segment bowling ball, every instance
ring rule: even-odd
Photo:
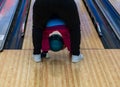
[[[62,36],[61,36],[57,34],[54,34],[50,36],[49,39],[50,50],[55,51],[55,52],[58,51],[62,50],[64,46],[64,44]]]

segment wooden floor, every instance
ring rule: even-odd
[[[78,63],[71,63],[68,53],[65,51],[57,53],[54,53],[50,52],[51,56],[50,54],[51,58],[49,59],[44,59],[42,63],[36,63],[31,60],[31,56],[32,52],[31,50],[6,50],[0,54],[0,87],[120,87],[120,62],[119,64],[120,56],[120,50],[82,50],[82,53],[85,55],[84,60]]]
[[[81,28],[82,39],[81,48],[81,53],[83,53],[84,57],[84,58],[81,62],[75,63],[71,63],[71,59],[70,58],[69,53],[66,49],[55,53],[56,52],[49,52],[50,56],[50,59],[43,59],[43,62],[39,63],[36,63],[32,61],[32,48],[33,50],[32,41],[31,31],[32,23],[32,9],[33,1],[35,0],[32,0],[32,2],[28,20],[27,25],[24,43],[23,48],[20,50],[4,50],[4,51],[0,53],[0,87],[120,87],[120,62],[119,64],[120,56],[120,50],[118,49],[104,49],[102,44],[91,21],[89,16],[83,4],[82,0],[80,0],[79,6],[77,7],[80,7],[79,12],[80,12]]]

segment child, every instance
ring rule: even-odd
[[[48,21],[53,17],[57,17],[63,20],[68,28],[69,29],[71,45],[71,51],[72,57],[71,55],[72,59],[72,62],[79,62],[83,57],[83,56],[80,52],[80,44],[81,38],[80,27],[80,23],[79,16],[76,4],[75,4],[74,0],[36,0],[33,7],[33,28],[32,32],[33,42],[34,49],[33,50],[33,58],[35,62],[40,62],[41,60],[41,52],[42,42],[42,38],[43,32],[45,28]]]
[[[45,53],[46,53],[50,50],[55,51],[56,52],[61,50],[65,48],[66,46],[69,52],[70,50],[70,37],[68,29],[65,25],[64,21],[60,20],[62,19],[52,18],[54,19],[49,20],[47,23],[45,30],[43,31],[42,42],[42,54]]]

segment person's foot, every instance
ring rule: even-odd
[[[41,62],[41,54],[33,54],[32,60],[33,59],[35,62],[39,63],[37,62]]]
[[[46,57],[44,58],[49,59],[50,58],[49,53],[46,53]]]
[[[74,55],[72,55],[72,62],[74,63],[78,62],[83,59],[83,54],[78,55],[80,56]]]
[[[48,52],[42,52],[41,54],[41,58],[44,58],[49,59],[50,58]]]

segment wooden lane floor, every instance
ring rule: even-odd
[[[81,28],[82,39],[81,44],[81,49],[104,49],[104,48],[97,33],[91,20],[88,14],[84,5],[83,4],[82,0],[80,0],[78,6],[79,12],[80,14]],[[28,20],[26,30],[24,41],[22,50],[23,49],[33,49],[32,40],[32,33],[31,35],[32,31],[31,33],[32,27],[32,6],[34,1],[33,0],[31,6]],[[75,1],[78,2],[77,0]]]
[[[119,14],[120,14],[120,0],[109,0],[111,4],[112,4]]]
[[[33,62],[31,58],[32,56],[32,50],[4,50],[4,52],[0,53],[0,87],[119,87],[120,85],[120,65],[119,61],[120,57],[120,50],[82,50],[82,52],[85,56],[83,60],[81,62],[75,63],[71,63],[70,58],[68,54],[68,52],[64,51],[57,53],[50,52],[51,56],[50,59],[46,59],[44,58],[42,63],[37,63]]]

